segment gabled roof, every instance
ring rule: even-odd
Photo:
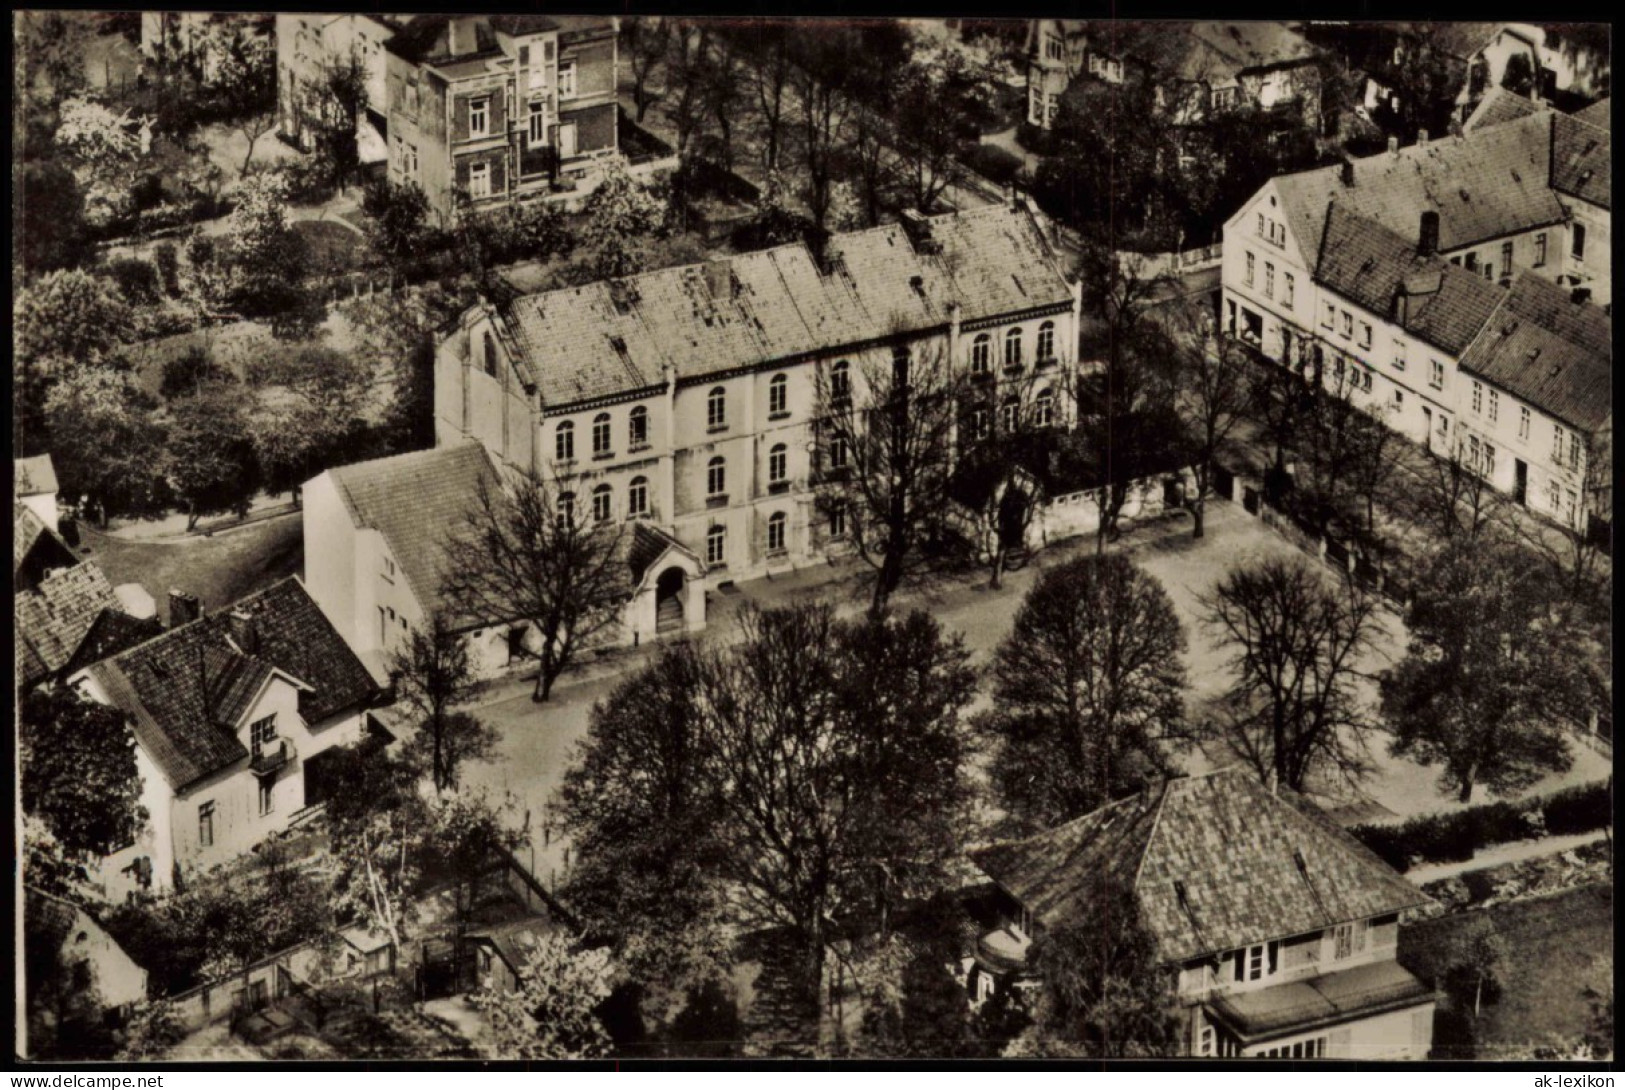
[[[649,568],[670,549],[675,549],[697,562],[697,557],[678,540],[657,527],[645,522],[640,521],[633,524],[629,532],[623,533],[620,544],[629,572],[630,582],[635,587],[641,583]]]
[[[14,487],[16,496],[20,497],[43,494],[56,494],[59,489],[53,463],[50,454],[44,454],[33,457],[14,459]]]
[[[1447,55],[1464,61],[1486,46],[1496,37],[1503,25],[1499,22],[1441,21],[1442,22],[1400,24],[1401,32],[1411,36],[1429,36],[1436,47]]]
[[[473,441],[338,467],[329,471],[355,525],[380,532],[424,613],[447,612],[455,616],[457,610],[441,596],[442,570],[448,536],[460,527],[476,499],[482,482],[493,488],[501,483],[483,445]]]
[[[1416,242],[1345,208],[1339,200],[1328,206],[1321,250],[1314,272],[1315,281],[1360,306],[1402,326],[1407,332],[1456,356],[1463,352],[1487,322],[1505,289],[1437,256],[1420,257]]]
[[[1518,276],[1483,329],[1459,361],[1463,370],[1480,376],[1583,433],[1593,433],[1611,416],[1611,316],[1590,302],[1575,303],[1569,291],[1529,272]]]
[[[62,669],[63,676],[71,675],[91,664],[112,657],[162,634],[164,630],[162,625],[155,617],[137,618],[117,608],[108,608],[101,612],[81,641],[78,649]],[[114,588],[115,596],[120,588]]]
[[[20,684],[28,685],[65,667],[76,653],[104,610],[118,610],[120,603],[105,575],[93,564],[83,563],[50,572],[34,590],[16,595],[14,601]]]
[[[1462,126],[1464,133],[1472,133],[1480,129],[1518,119],[1541,112],[1544,108],[1540,103],[1523,96],[1516,95],[1500,87],[1491,87]]]
[[[1551,186],[1552,111],[1542,112],[1488,127],[1459,138],[1449,137],[1352,160],[1354,185],[1343,185],[1339,165],[1279,177],[1274,180],[1294,232],[1306,255],[1318,252],[1327,203],[1335,197],[1345,207],[1407,237],[1415,235],[1422,211],[1432,210],[1440,214],[1439,248],[1447,252],[1485,240],[1562,222],[1564,210]]]
[[[49,552],[51,560],[62,567],[78,563],[78,556],[57,533],[53,532],[36,513],[20,502],[14,503],[14,579],[29,557],[36,549]]]
[[[468,936],[469,941],[488,943],[516,975],[524,969],[529,951],[536,949],[541,938],[558,927],[553,921],[544,917],[531,917],[512,921],[470,932]]]
[[[368,672],[296,578],[289,577],[218,612],[193,621],[88,668],[110,701],[131,715],[137,740],[177,789],[233,764],[249,755],[235,732],[235,723],[274,669],[310,686],[300,694],[300,717],[312,725],[371,700],[379,691]]]
[[[1427,898],[1304,799],[1285,787],[1272,794],[1250,770],[1236,766],[1209,774],[1167,781],[1160,790],[1130,797],[1035,837],[976,850],[971,858],[1047,927],[1087,921],[1093,908],[1085,900],[1101,877],[1114,878],[1131,891],[1164,962],[1175,962],[1402,910],[1427,902]]]
[[[1552,117],[1553,129],[1551,182],[1553,189],[1604,208],[1611,208],[1611,135],[1606,127],[1600,128],[1575,116],[1554,113]]]
[[[399,28],[385,44],[386,49],[409,62],[432,65],[458,63],[479,57],[501,54],[489,20],[484,17],[463,15],[432,14],[419,16]],[[454,19],[469,19],[475,34],[474,49],[455,56],[451,50],[450,26]]]
[[[1608,131],[1611,123],[1611,109],[1609,97],[1604,97],[1595,103],[1572,114],[1575,119]]]
[[[956,302],[965,321],[1072,302],[1071,287],[1032,213],[1021,207],[998,205],[927,218],[940,253],[919,253],[901,226],[893,225],[836,235],[828,245],[831,260],[826,273],[803,243],[732,257],[722,291],[714,295],[702,265],[668,268],[630,278],[514,298],[503,313],[524,364],[536,375],[543,402],[554,407],[657,386],[668,363],[681,381],[867,341],[945,326]]]

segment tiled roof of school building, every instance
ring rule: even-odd
[[[779,359],[945,326],[956,302],[963,322],[1071,302],[1071,288],[1033,213],[1019,206],[999,205],[928,218],[936,253],[916,248],[900,224],[836,235],[830,240],[824,269],[807,246],[799,243],[732,257],[724,275],[708,277],[705,265],[684,266],[513,299],[504,308],[523,363],[537,379],[544,404],[558,406],[655,386],[669,364],[680,382]]]
[[[1611,414],[1611,317],[1596,304],[1574,301],[1571,292],[1530,273],[1520,274],[1460,361],[1463,371],[1480,376],[1583,433],[1595,432]]]
[[[995,845],[971,853],[978,866],[1049,928],[1088,921],[1102,878],[1131,893],[1164,962],[1175,962],[1403,910],[1428,899],[1309,803],[1285,787],[1272,793],[1250,769],[1236,766],[1216,772],[1168,781],[1159,788],[1113,803],[1064,825],[1028,839]]]

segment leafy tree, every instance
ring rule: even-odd
[[[141,780],[135,757],[135,739],[127,716],[114,708],[86,699],[70,689],[55,686],[27,693],[21,705],[20,742],[22,801],[26,812],[40,816],[67,852],[99,857],[134,839],[148,817],[140,802]]]
[[[259,468],[250,434],[248,419],[240,394],[227,387],[209,386],[193,396],[171,404],[168,444],[170,458],[169,480],[188,513],[187,529],[192,530],[203,515],[230,512],[245,516],[259,488]]]
[[[16,353],[27,364],[40,367],[53,375],[63,372],[69,364],[80,365],[105,362],[119,346],[135,339],[136,325],[133,312],[111,279],[76,269],[65,269],[42,276],[19,295],[14,305],[14,341]]]
[[[334,911],[350,916],[387,935],[398,947],[413,920],[431,820],[426,803],[416,788],[417,768],[375,743],[365,742],[331,751],[324,780],[325,812],[336,869],[333,891]]]
[[[1160,963],[1155,943],[1140,914],[1133,893],[1110,878],[1100,876],[1083,895],[1089,908],[1072,922],[1045,931],[1034,943],[1029,962],[1043,982],[1034,1024],[1017,1043],[1028,1046],[1015,1052],[1054,1056],[1085,1056],[1114,1059],[1176,1055],[1181,1041],[1181,1021],[1174,999],[1174,974]]]
[[[1206,622],[1234,655],[1226,711],[1209,726],[1217,738],[1256,769],[1261,778],[1273,777],[1301,793],[1311,772],[1326,771],[1355,782],[1366,772],[1366,741],[1373,727],[1356,687],[1364,678],[1360,662],[1378,634],[1377,601],[1350,578],[1329,582],[1323,572],[1299,557],[1271,557],[1234,566],[1204,602]]]
[[[17,84],[22,97],[48,110],[81,91],[86,83],[84,57],[94,32],[87,13],[67,11],[35,11],[18,11],[15,25],[16,38]]]
[[[875,570],[870,614],[881,616],[890,597],[910,577],[929,567],[934,558],[929,548],[940,541],[949,498],[954,430],[964,379],[939,348],[907,345],[899,339],[888,362],[869,360],[840,379],[827,367],[820,367],[815,377],[817,412],[817,505],[828,516],[840,511],[862,558]]]
[[[490,623],[523,622],[532,630],[518,650],[537,661],[539,667],[533,700],[546,701],[554,683],[580,651],[619,622],[621,608],[630,592],[621,546],[622,527],[615,522],[599,522],[568,480],[552,484],[519,473],[506,483],[483,480],[464,521],[447,544],[443,592],[460,615]]]
[[[77,266],[90,261],[94,251],[89,237],[83,190],[70,170],[54,160],[23,162],[18,169],[20,177],[13,192],[13,259],[28,277]]]
[[[54,137],[56,145],[73,169],[85,194],[87,215],[92,223],[103,227],[134,213],[131,171],[142,156],[142,147],[129,112],[115,113],[105,105],[88,99],[76,98],[63,103],[60,122]]]
[[[367,229],[369,242],[373,249],[394,271],[406,271],[424,256],[431,234],[427,224],[429,209],[427,198],[422,189],[413,182],[397,184],[384,180],[367,182],[363,189],[362,208],[368,219]]]
[[[982,86],[978,74],[958,50],[942,50],[931,53],[918,53],[896,78],[893,126],[901,170],[908,183],[911,202],[918,211],[929,214],[952,181],[958,156],[974,142],[974,124],[969,120]]]
[[[648,241],[665,236],[665,206],[648,186],[631,175],[617,159],[608,169],[602,182],[582,207],[585,218],[578,241],[589,256],[590,265],[599,278],[617,278],[631,275],[647,268]]]
[[[640,125],[644,120],[647,108],[656,97],[650,85],[650,76],[670,48],[671,24],[668,19],[658,16],[633,16],[622,18],[622,53],[627,59],[633,78],[633,100],[636,110],[636,120]]]
[[[715,922],[723,911],[722,892],[712,876],[720,862],[713,830],[720,808],[703,730],[701,686],[710,662],[692,643],[668,644],[652,664],[621,682],[593,711],[590,728],[556,798],[562,824],[570,837],[576,861],[561,896],[581,915],[591,936],[610,940],[618,960],[636,980],[663,985],[677,992],[719,975],[728,951]]]
[[[358,128],[368,100],[366,68],[357,54],[326,67],[322,78],[313,89],[315,122],[313,126],[313,136],[319,161],[329,165],[333,182],[342,189],[357,175],[360,165]]]
[[[173,1003],[165,998],[138,1003],[123,1031],[120,1045],[116,1058],[120,1062],[142,1062],[162,1059],[189,1034],[186,1027]]]
[[[271,40],[239,26],[221,23],[219,39],[214,45],[218,58],[210,89],[226,116],[232,119],[248,144],[240,174],[248,175],[257,141],[276,125],[277,72],[275,52]]]
[[[1580,634],[1560,606],[1561,594],[1548,568],[1522,548],[1494,543],[1459,541],[1448,544],[1419,579],[1407,620],[1410,642],[1405,659],[1382,677],[1382,707],[1393,735],[1391,752],[1441,766],[1439,786],[1467,803],[1480,782],[1497,795],[1512,795],[1547,773],[1567,769],[1573,758],[1564,734],[1564,722],[1583,721],[1595,701],[1596,683],[1587,674]]]
[[[391,396],[384,420],[385,448],[395,453],[434,446],[434,332],[476,300],[473,284],[462,282],[448,286],[433,283],[396,292],[360,298],[342,305],[340,311],[351,327],[355,358],[364,362],[372,375],[389,376]]]
[[[502,881],[492,877],[493,862],[506,853],[512,854],[523,842],[523,834],[512,826],[513,813],[510,802],[494,808],[484,796],[453,795],[442,799],[430,810],[430,824],[423,844],[425,888],[435,888],[448,880],[452,887],[459,931],[465,930],[472,924],[475,910],[489,895],[488,883]]]
[[[1003,806],[1028,826],[1048,829],[1131,793],[1168,768],[1164,744],[1182,737],[1185,635],[1166,592],[1157,581],[1120,554],[1081,557],[1045,571],[1026,596],[1012,630],[998,648],[992,666],[994,704],[976,724],[994,746],[992,773]]]
[[[1122,242],[1158,227],[1158,209],[1166,207],[1162,192],[1168,168],[1177,160],[1170,127],[1163,112],[1157,109],[1150,83],[1133,78],[1122,84],[1080,81],[1063,95],[1052,129],[1054,153],[1042,159],[1034,175],[1033,196],[1048,213],[1067,224],[1087,231],[1106,223],[1113,234],[1114,248],[1124,248]]]
[[[157,270],[151,263],[137,258],[118,258],[107,263],[106,273],[118,286],[121,293],[132,306],[138,308],[155,306],[159,301],[159,287]]]
[[[301,236],[293,229],[288,217],[289,182],[283,174],[264,171],[245,177],[237,190],[237,199],[216,257],[230,276],[229,298],[242,313],[250,315],[276,315],[297,306],[303,300],[299,288],[305,273],[307,249]]]
[[[527,950],[525,964],[519,969],[519,990],[508,993],[489,983],[472,997],[475,1006],[485,1017],[491,1029],[490,1056],[494,1059],[557,1060],[594,1058],[608,1055],[611,1041],[596,1012],[598,1006],[611,995],[609,957],[605,950],[582,949],[578,938],[560,930],[541,935],[535,945]]]
[[[88,505],[99,511],[103,525],[111,514],[140,514],[152,510],[161,498],[164,457],[164,429],[154,418],[151,401],[136,387],[128,373],[101,365],[76,369],[54,385],[44,403],[44,417],[50,436],[49,446],[63,491],[83,497]]]
[[[957,937],[950,928],[926,928],[927,933],[909,940],[900,935],[887,936],[859,971],[864,982],[864,1013],[860,1029],[864,1052],[887,1058],[951,1059],[974,1056],[978,1053],[966,988],[953,972],[960,953]]]
[[[1412,142],[1423,128],[1436,136],[1446,133],[1449,126],[1455,98],[1464,74],[1459,63],[1439,39],[1437,24],[1412,24],[1395,63],[1378,76],[1392,88],[1398,103],[1397,115],[1390,119],[1398,126],[1402,140]],[[1483,90],[1479,88],[1470,92],[1475,96]]]
[[[444,617],[436,614],[427,625],[412,629],[405,644],[392,653],[388,664],[399,694],[418,715],[418,733],[414,739],[415,748],[428,751],[426,763],[436,789],[443,792],[456,787],[458,766],[467,760],[487,760],[496,742],[495,732],[472,715],[455,713],[452,707],[469,699],[475,691],[475,681],[468,661],[466,642]]]
[[[353,453],[356,439],[364,428],[363,416],[371,393],[371,373],[365,359],[320,346],[305,345],[277,353],[250,366],[250,380],[263,386],[248,418],[249,435],[266,489],[274,492],[289,491],[297,502],[301,485],[322,470]]]
[[[1475,1019],[1480,1015],[1483,1003],[1497,1003],[1502,991],[1500,974],[1510,955],[1510,947],[1487,913],[1478,913],[1472,925],[1454,938],[1451,963],[1444,973],[1444,987],[1458,1009],[1464,1011],[1470,1006]]]
[[[209,384],[235,382],[235,375],[216,361],[204,345],[194,345],[163,363],[160,396],[166,400],[175,400],[194,395]]]

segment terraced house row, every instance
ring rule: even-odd
[[[646,520],[703,560],[707,586],[810,563],[849,547],[850,512],[819,510],[814,492],[821,475],[845,470],[849,453],[817,428],[820,383],[829,398],[866,403],[866,375],[897,360],[940,356],[996,387],[1019,379],[1031,391],[1022,409],[1056,425],[1070,417],[1080,298],[1029,205],[1018,202],[836,235],[818,255],[802,244],[470,308],[438,349],[436,364],[437,440],[444,445],[475,437],[500,461],[553,481],[602,520]]]
[[[1222,325],[1267,357],[1340,388],[1407,438],[1439,454],[1458,457],[1514,500],[1569,526],[1611,517],[1610,144],[1606,100],[1572,117],[1502,94],[1483,102],[1459,135],[1271,180],[1225,225]]]

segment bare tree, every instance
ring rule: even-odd
[[[818,482],[816,499],[821,510],[844,517],[860,555],[876,569],[870,613],[878,617],[905,578],[930,562],[929,549],[940,542],[947,509],[961,381],[942,346],[910,346],[897,333],[889,361],[870,359],[854,374],[822,364],[816,373]]]
[[[434,614],[426,625],[412,629],[405,644],[390,655],[389,670],[402,697],[419,715],[418,749],[428,751],[428,766],[435,788],[443,792],[455,786],[458,764],[487,756],[495,744],[495,733],[471,716],[455,713],[452,708],[472,696],[476,686],[463,637],[443,614]]]
[[[636,110],[636,119],[640,124],[644,121],[647,108],[656,98],[649,85],[651,75],[670,49],[671,25],[667,19],[659,16],[623,16],[624,53],[628,58],[633,78],[633,99]]]
[[[845,128],[852,106],[845,87],[853,69],[851,53],[853,43],[845,34],[819,31],[802,44],[793,80],[802,108],[800,132],[806,180],[806,202],[816,225],[821,230],[826,228],[838,155],[842,148]]]
[[[746,95],[745,75],[739,63],[720,41],[712,40],[702,61],[702,97],[705,108],[710,114],[720,136],[721,165],[726,169],[732,169],[734,120],[743,108]]]
[[[551,486],[539,478],[518,474],[503,484],[483,479],[462,526],[447,544],[442,591],[460,615],[486,623],[528,623],[530,630],[525,639],[513,641],[513,650],[535,659],[539,668],[533,700],[546,701],[553,685],[581,649],[616,626],[630,590],[618,522],[596,520],[590,508],[577,497],[569,478]]]
[[[1404,489],[1403,508],[1412,521],[1447,543],[1461,539],[1472,541],[1505,528],[1507,510],[1502,497],[1488,478],[1464,463],[1459,446],[1453,445],[1445,452],[1434,454],[1419,465],[1411,485]]]
[[[1171,330],[1179,359],[1179,410],[1185,424],[1195,491],[1189,502],[1193,517],[1193,538],[1204,537],[1206,497],[1210,495],[1218,458],[1229,442],[1231,434],[1247,413],[1251,391],[1252,365],[1238,339],[1220,329],[1209,309],[1187,302],[1172,309]]]
[[[746,37],[754,56],[750,69],[752,85],[755,91],[766,136],[764,151],[764,168],[770,171],[779,169],[785,123],[785,91],[790,85],[794,70],[790,46],[790,25],[782,20],[770,20],[751,28]]]
[[[1203,603],[1207,622],[1233,653],[1233,680],[1222,715],[1209,726],[1213,734],[1266,778],[1271,776],[1300,792],[1313,771],[1333,772],[1351,784],[1366,772],[1367,738],[1374,727],[1355,688],[1362,677],[1360,659],[1371,647],[1378,631],[1377,602],[1350,578],[1329,584],[1324,573],[1304,559],[1271,557],[1233,568]]]
[[[690,19],[676,20],[670,37],[666,62],[668,112],[676,133],[676,149],[679,157],[685,157],[702,122],[706,81],[706,58],[708,50],[708,28],[701,21]]]

